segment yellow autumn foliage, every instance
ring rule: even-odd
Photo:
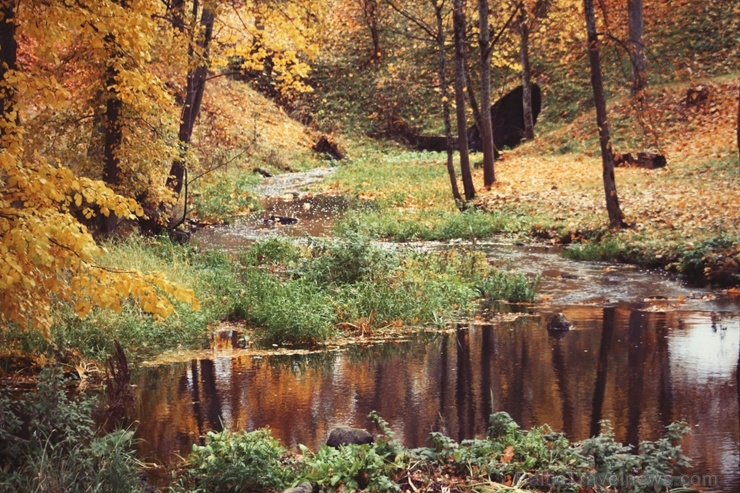
[[[185,156],[189,167],[202,156],[180,143],[181,97],[189,69],[204,64],[213,71],[226,70],[235,57],[241,57],[245,66],[261,71],[269,56],[275,87],[282,92],[310,90],[305,83],[309,70],[307,63],[317,52],[318,22],[323,8],[319,3],[293,0],[277,6],[256,1],[236,4],[207,3],[217,19],[213,44],[205,51],[197,44],[203,34],[197,5],[184,5],[182,29],[175,27],[172,10],[160,0],[92,1],[81,3],[31,0],[20,7],[14,1],[0,0],[0,21],[18,49],[0,69],[0,243],[0,330],[12,324],[40,330],[47,335],[53,324],[52,305],[59,302],[70,304],[81,317],[97,307],[120,310],[124,300],[135,299],[144,310],[162,318],[173,313],[173,299],[198,305],[193,292],[167,281],[161,274],[113,270],[101,266],[104,253],[88,229],[101,215],[132,219],[173,204],[176,198],[166,185],[172,162]],[[108,100],[115,96],[122,108],[114,120],[121,130],[115,151],[118,179],[109,185],[102,183]]]

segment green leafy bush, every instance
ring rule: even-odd
[[[295,468],[287,461],[287,451],[265,428],[251,432],[208,432],[205,446],[194,445],[193,450],[186,462],[186,466],[177,489],[193,493],[202,492],[214,493],[245,492],[259,493],[276,490],[282,490],[292,483],[296,476]]]
[[[304,264],[302,275],[306,280],[320,284],[350,284],[362,281],[377,281],[393,275],[398,265],[397,255],[392,250],[385,250],[374,244],[366,237],[354,232],[348,232],[338,240],[318,241],[313,245],[311,258]]]
[[[353,491],[364,490],[374,492],[400,491],[400,487],[389,477],[395,467],[389,461],[390,457],[378,450],[376,444],[360,445],[343,445],[336,449],[323,445],[315,454],[305,447],[301,447],[306,470],[305,479],[325,490],[332,491]]]
[[[530,280],[526,275],[522,274],[513,273],[501,270],[493,270],[491,273],[483,277],[476,282],[475,286],[482,296],[489,299],[501,300],[505,300],[516,303],[519,302],[531,302],[535,300],[537,287],[539,283],[539,277]]]
[[[298,261],[301,257],[301,252],[294,242],[290,240],[282,238],[270,238],[270,239],[259,241],[253,245],[241,256],[241,260],[244,265],[251,266],[261,266],[283,264],[287,264]]]
[[[121,430],[97,437],[93,428],[92,411],[96,401],[92,399],[71,399],[66,395],[64,379],[59,371],[46,369],[40,373],[36,392],[24,393],[17,401],[4,394],[0,396],[0,491],[49,491],[111,493],[128,493],[144,490],[140,477],[143,465],[135,456],[133,449],[133,431]]]
[[[248,323],[260,327],[255,336],[261,343],[272,344],[308,345],[323,342],[335,334],[336,315],[333,302],[327,293],[317,284],[300,279],[294,279],[285,281],[263,272],[253,270],[246,273],[244,278],[243,291],[239,296],[241,309]]]

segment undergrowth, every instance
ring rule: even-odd
[[[337,239],[313,239],[307,242],[278,239],[260,241],[238,253],[228,253],[175,244],[165,238],[146,239],[135,237],[108,245],[107,267],[158,273],[194,291],[200,302],[200,310],[173,300],[177,313],[165,319],[157,319],[145,313],[133,302],[124,302],[120,314],[109,310],[93,310],[86,318],[79,318],[65,305],[58,305],[55,325],[48,340],[23,330],[3,331],[0,346],[3,350],[3,364],[20,364],[23,354],[34,354],[40,367],[51,358],[74,366],[78,360],[106,361],[118,340],[133,361],[151,358],[165,350],[205,348],[210,342],[210,328],[224,320],[245,322],[252,342],[263,345],[269,344],[311,346],[325,343],[341,335],[369,335],[377,331],[445,325],[473,313],[479,298],[519,302],[534,300],[536,280],[491,267],[482,253],[463,248],[446,251],[425,251],[375,243],[361,233],[348,233]]]
[[[97,435],[93,423],[92,412],[97,400],[92,397],[71,398],[67,395],[63,376],[59,370],[46,369],[39,374],[36,391],[25,393],[18,399],[6,392],[0,393],[0,490],[24,492],[67,492],[104,493],[143,492],[145,486],[140,477],[144,464],[135,456],[133,431],[121,429],[101,436]]]
[[[610,424],[604,421],[601,435],[578,442],[572,442],[546,425],[524,431],[504,411],[491,414],[486,437],[457,442],[442,433],[434,432],[429,435],[429,447],[406,449],[395,438],[387,423],[374,412],[369,416],[380,430],[373,443],[364,445],[344,445],[334,449],[323,444],[316,452],[301,445],[299,456],[289,453],[275,442],[268,431],[208,433],[205,446],[196,445],[183,466],[179,484],[194,487],[194,491],[226,492],[231,491],[265,491],[308,481],[315,490],[330,492],[353,491],[388,492],[426,489],[439,484],[452,490],[465,490],[469,488],[504,488],[508,491],[549,491],[553,492],[610,491],[617,486],[620,492],[664,491],[688,486],[679,474],[685,472],[690,464],[679,443],[689,430],[685,423],[675,423],[668,426],[663,437],[655,441],[642,441],[636,451],[616,441]]]

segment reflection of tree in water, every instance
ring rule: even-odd
[[[223,418],[221,408],[221,400],[216,385],[216,374],[214,364],[212,360],[192,360],[190,366],[191,375],[189,388],[193,405],[193,414],[196,420],[198,431],[201,443],[206,432],[211,430],[220,431],[223,429]]]
[[[639,443],[640,433],[640,423],[642,412],[644,380],[644,373],[650,370],[645,365],[645,351],[643,345],[643,331],[645,327],[644,318],[646,313],[638,311],[631,311],[629,319],[628,340],[628,403],[627,444],[637,447]]]
[[[169,447],[176,453],[187,454],[193,441],[210,429],[219,429],[221,417],[234,430],[268,426],[287,447],[301,442],[315,448],[338,423],[372,428],[366,414],[375,409],[408,446],[423,446],[429,431],[441,431],[458,440],[484,433],[491,412],[508,411],[524,429],[547,423],[575,440],[598,434],[600,419],[611,419],[619,441],[655,440],[670,421],[683,418],[703,428],[689,438],[693,457],[710,472],[724,470],[714,436],[737,436],[737,421],[711,415],[719,404],[733,416],[736,399],[740,410],[740,390],[731,386],[738,380],[738,370],[726,367],[726,377],[696,385],[685,365],[688,360],[679,360],[674,345],[696,328],[676,331],[678,313],[653,313],[619,305],[610,308],[568,307],[567,315],[577,327],[559,340],[549,338],[539,317],[525,317],[516,322],[493,322],[489,325],[468,327],[433,338],[345,348],[335,351],[257,358],[247,355],[235,356],[225,368],[221,362],[194,362],[147,370],[149,377],[139,380],[137,405],[143,438],[153,444],[159,455]],[[693,323],[709,323],[707,314],[696,314]],[[733,346],[729,363],[740,359]]]
[[[611,351],[615,328],[615,309],[610,307],[604,309],[603,324],[598,359],[592,406],[590,430],[590,436],[596,436],[600,434],[601,430],[600,422],[603,418],[603,409],[607,380],[607,372],[609,360],[612,356]]]
[[[566,339],[562,337],[551,337],[552,350],[553,356],[552,360],[554,373],[558,386],[561,403],[561,409],[563,425],[563,432],[570,438],[574,437],[574,426],[573,422],[574,416],[574,406],[567,372],[567,368],[563,346],[567,343]]]
[[[657,354],[659,359],[660,375],[659,410],[662,423],[664,427],[668,426],[673,420],[673,385],[671,373],[670,356],[668,341],[669,330],[666,321],[666,317],[664,313],[659,313],[654,316],[656,316],[655,329],[657,340]]]
[[[458,329],[456,336],[457,356],[457,371],[456,398],[458,421],[458,434],[457,439],[460,440],[474,435],[475,417],[475,406],[471,399],[472,372],[470,350],[469,331],[464,329]]]
[[[481,399],[482,413],[484,418],[491,415],[493,411],[492,365],[494,349],[494,337],[493,326],[489,325],[484,325],[481,329],[482,333],[481,337],[482,341],[480,362],[481,366]]]

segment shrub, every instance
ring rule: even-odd
[[[191,492],[225,493],[230,492],[249,492],[258,493],[284,489],[295,479],[296,473],[295,469],[287,460],[287,451],[265,428],[251,432],[208,432],[204,446],[194,445],[193,450],[187,460],[185,469],[180,478],[179,490]]]
[[[270,238],[270,239],[259,241],[250,247],[241,257],[242,263],[247,266],[255,266],[285,264],[298,261],[301,257],[301,251],[291,240],[280,238]]]
[[[312,246],[312,258],[303,266],[303,277],[309,281],[321,284],[350,284],[365,280],[374,281],[390,276],[398,265],[398,257],[393,251],[385,250],[374,244],[367,238],[355,232],[348,232],[338,240],[328,241],[319,241]]]
[[[336,316],[332,300],[317,284],[300,279],[283,281],[263,272],[249,271],[244,277],[243,292],[240,296],[240,309],[244,314],[248,323],[259,326],[260,330],[255,333],[257,338],[261,343],[272,344],[306,345],[324,342],[334,334]]]
[[[93,428],[92,411],[96,401],[92,399],[70,400],[65,391],[65,383],[59,371],[46,369],[40,373],[36,392],[27,393],[17,400],[12,400],[8,395],[0,395],[0,491],[54,491],[77,492],[115,492],[126,493],[144,490],[139,476],[144,466],[135,456],[133,450],[133,431],[119,430],[97,438]]]
[[[483,297],[496,300],[506,300],[514,303],[523,302],[533,302],[536,296],[536,290],[539,283],[539,277],[531,280],[524,274],[513,273],[501,270],[493,270],[492,272],[478,280],[475,284],[475,287]]]
[[[353,491],[364,490],[372,492],[400,491],[400,487],[389,477],[394,467],[388,456],[378,450],[376,444],[360,445],[343,445],[336,449],[323,445],[315,454],[302,445],[301,449],[306,469],[305,479],[325,490],[334,491]]]

